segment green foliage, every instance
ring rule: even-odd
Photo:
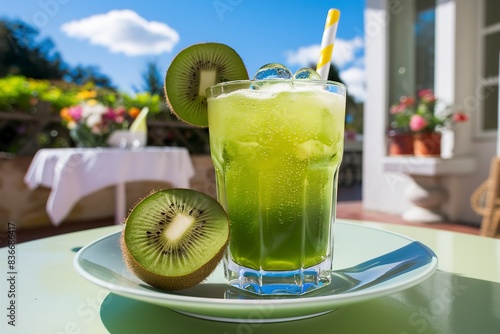
[[[38,30],[26,23],[20,20],[0,20],[0,77],[13,76],[23,76],[36,79],[60,80],[64,80],[81,86],[90,83],[99,87],[114,88],[110,78],[100,72],[97,66],[85,66],[79,65],[75,67],[71,67],[64,62],[51,39],[47,38],[40,38]]]
[[[97,87],[91,83],[80,86],[59,81],[53,82],[46,80],[39,80],[27,78],[23,76],[8,76],[0,79],[0,112],[28,114],[35,116],[38,112],[38,102],[49,102],[51,115],[55,117],[64,114],[63,110],[79,105],[84,101],[94,99],[106,106],[114,108],[122,107],[129,112],[134,108],[139,110],[145,107],[149,108],[151,116],[162,114],[166,114],[163,100],[160,96],[146,92],[133,95],[122,93],[112,89]],[[21,152],[26,143],[36,134],[37,147],[67,147],[72,145],[66,128],[64,118],[50,125],[40,133],[34,134],[33,121],[11,120],[0,121],[0,151],[15,153]]]
[[[76,103],[77,101],[75,93],[66,93],[59,87],[54,85],[46,80],[39,80],[31,79],[21,76],[9,76],[0,79],[0,110],[4,111],[19,110],[28,111],[40,101],[45,101],[51,103],[55,112],[64,107]]]
[[[150,113],[155,114],[160,112],[162,99],[159,95],[146,92],[138,93],[134,95],[116,91],[112,89],[95,87],[93,84],[89,83],[83,86],[72,85],[65,83],[63,84],[46,80],[39,80],[27,78],[23,76],[9,76],[0,79],[0,111],[29,111],[31,107],[40,101],[49,102],[52,106],[52,110],[54,114],[58,114],[62,108],[73,106],[77,104],[81,101],[88,98],[88,93],[93,92],[92,97],[96,99],[101,103],[107,106],[115,107],[121,105],[128,109],[135,107],[140,109],[146,106],[150,109]]]
[[[164,76],[157,63],[153,61],[151,61],[146,64],[146,68],[144,72],[143,72],[141,76],[143,80],[143,85],[139,91],[143,91],[155,95],[164,96],[163,83],[164,85]]]
[[[121,96],[123,100],[123,105],[128,109],[134,107],[140,109],[144,107],[149,107],[149,113],[153,114],[157,114],[161,111],[160,107],[160,103],[162,100],[158,94],[152,94],[148,92],[141,92],[143,93],[138,93],[133,96],[123,93]]]
[[[0,76],[15,75],[24,75],[32,78],[43,79],[62,79],[64,75],[66,66],[59,54],[55,49],[53,42],[49,38],[40,39],[38,35],[39,33],[37,29],[19,20],[0,20]]]
[[[63,120],[58,120],[62,110],[75,106],[87,99],[96,99],[101,104],[111,107],[125,107],[129,117],[144,107],[149,107],[148,119],[176,120],[166,106],[163,90],[163,73],[155,62],[148,63],[142,75],[143,83],[140,89],[135,89],[135,95],[117,91],[110,79],[99,71],[98,67],[90,65],[79,65],[73,68],[64,62],[51,39],[40,37],[38,29],[20,20],[0,19],[0,150],[17,154],[32,154],[37,148],[48,147],[65,147],[73,145]],[[168,132],[168,137],[159,145],[200,146],[196,141],[198,129],[184,129]],[[50,106],[50,115],[43,114],[44,124],[50,123],[40,131],[37,123],[40,118],[39,102],[47,102]],[[20,114],[19,116],[5,115],[6,112]],[[33,115],[33,119],[28,118],[23,114]]]

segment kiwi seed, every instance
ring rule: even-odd
[[[216,267],[224,254],[229,238],[229,222],[226,213],[220,204],[213,198],[203,193],[188,189],[165,189],[153,193],[142,200],[132,209],[126,220],[121,240],[121,248],[124,260],[128,268],[143,281],[155,287],[166,290],[177,290],[192,287],[204,280]]]
[[[248,79],[248,74],[245,66],[241,58],[234,49],[224,44],[216,43],[204,43],[192,45],[183,50],[175,57],[166,73],[165,82],[165,94],[167,102],[171,110],[179,118],[185,122],[200,127],[208,127],[207,103],[205,90],[209,87],[218,83],[236,80],[244,80]]]

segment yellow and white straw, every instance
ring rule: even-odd
[[[320,76],[322,80],[327,80],[329,72],[331,60],[332,60],[332,53],[334,45],[334,41],[336,36],[337,29],[340,16],[340,11],[337,9],[330,9],[328,13],[324,30],[321,44],[321,48],[319,60],[317,66],[317,71]]]

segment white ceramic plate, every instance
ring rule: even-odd
[[[89,281],[118,295],[167,307],[181,313],[205,319],[234,322],[272,322],[301,319],[324,314],[344,305],[391,294],[416,285],[431,275],[437,268],[437,257],[431,250],[421,243],[404,236],[356,223],[337,222],[335,228],[335,245],[334,262],[335,270],[331,285],[301,296],[287,296],[261,297],[230,287],[225,282],[222,264],[201,284],[193,288],[175,292],[166,292],[151,287],[138,279],[128,271],[122,259],[119,243],[119,232],[103,237],[82,248],[77,254],[74,260],[75,269]]]

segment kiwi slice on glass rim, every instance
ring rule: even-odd
[[[152,193],[135,205],[127,217],[121,240],[121,248],[124,260],[130,271],[143,281],[154,287],[166,290],[177,290],[192,287],[203,281],[216,267],[224,254],[229,238],[229,221],[225,211],[215,199],[203,193],[189,189],[166,189]]]
[[[244,64],[241,58],[235,50],[225,44],[215,43],[202,43],[190,46],[180,52],[173,60],[166,73],[165,80],[165,94],[167,102],[172,112],[176,114],[178,118],[185,122],[195,126],[204,127],[208,127],[207,103],[205,90],[209,87],[222,82],[237,80],[244,80],[248,79],[248,73]]]

